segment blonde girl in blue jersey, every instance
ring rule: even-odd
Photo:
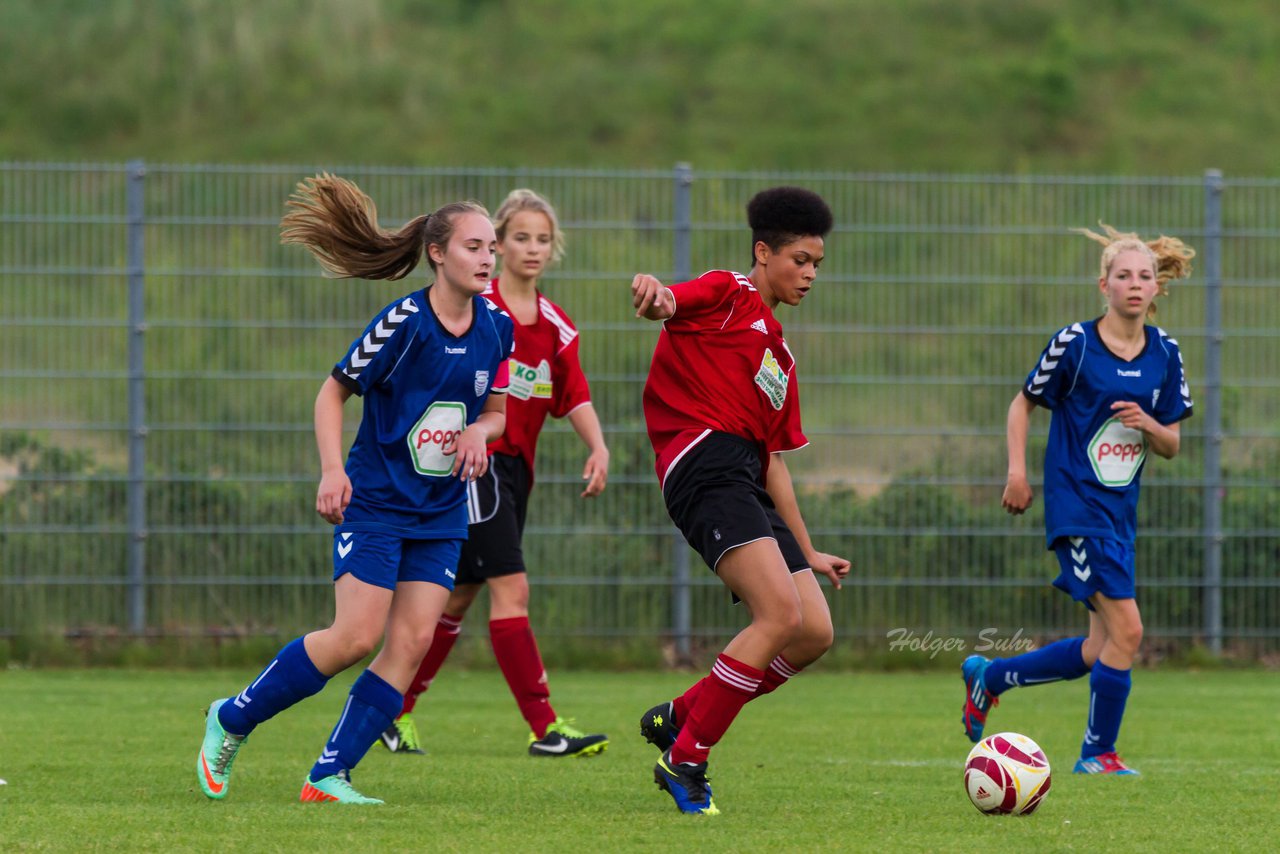
[[[1136,775],[1119,756],[1115,746],[1131,685],[1131,671],[1144,632],[1135,593],[1136,511],[1140,476],[1148,450],[1168,460],[1180,449],[1180,421],[1191,415],[1192,405],[1176,340],[1145,320],[1155,313],[1154,298],[1166,295],[1168,281],[1189,275],[1193,251],[1174,237],[1147,241],[1104,225],[1102,233],[1078,231],[1103,246],[1098,287],[1107,307],[1099,319],[1074,323],[1055,334],[1010,406],[1007,417],[1008,477],[1001,504],[1011,515],[1023,514],[1034,498],[1026,470],[1026,446],[1032,412],[1040,405],[1052,411],[1044,474],[1047,543],[1058,559],[1061,572],[1053,584],[1089,609],[1088,636],[1066,639],[1018,656],[990,661],[978,655],[967,657],[962,667],[966,690],[963,724],[970,740],[980,741],[988,711],[1009,688],[1091,676],[1088,718],[1076,773]]]
[[[321,472],[315,510],[334,527],[335,616],[331,625],[289,642],[245,690],[210,704],[197,770],[201,788],[210,799],[226,797],[233,760],[253,728],[323,688],[329,679],[382,647],[354,684],[322,753],[303,783],[300,801],[380,805],[351,787],[350,771],[400,710],[402,698],[426,650],[450,592],[467,526],[466,485],[486,472],[488,443],[503,434],[507,364],[513,341],[512,321],[480,296],[493,274],[497,240],[487,212],[475,202],[452,203],[391,233],[378,227],[375,205],[354,183],[326,174],[300,184],[282,224],[283,241],[307,247],[331,276],[397,280],[411,273],[425,252],[436,282],[390,303],[352,344],[322,386],[315,402],[315,429]],[[363,415],[358,435],[344,463],[342,449],[343,407],[352,393],[363,397]]]

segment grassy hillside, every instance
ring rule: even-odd
[[[1195,174],[1212,165],[1237,175],[1276,175],[1280,168],[1272,140],[1280,128],[1280,102],[1273,97],[1280,23],[1269,0],[1022,0],[799,0],[783,3],[758,0],[608,0],[571,4],[552,0],[327,0],[264,3],[246,0],[15,0],[0,5],[0,49],[6,58],[0,89],[0,159],[383,163],[427,165],[665,166],[682,159],[705,168]]]

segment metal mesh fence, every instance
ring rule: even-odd
[[[682,165],[670,171],[339,169],[376,199],[383,225],[396,225],[452,199],[473,198],[493,207],[515,186],[530,186],[557,204],[569,250],[543,284],[581,328],[583,360],[613,455],[609,488],[593,502],[577,498],[584,450],[566,423],[551,422],[540,446],[538,479],[525,543],[540,635],[676,646],[721,640],[745,621],[671,527],[657,492],[639,395],[658,329],[631,316],[627,284],[641,270],[669,281],[718,267],[747,270],[751,255],[742,206],[754,191],[779,183],[802,183],[827,197],[838,221],[815,291],[798,310],[779,312],[799,363],[808,448],[789,459],[808,524],[819,547],[852,558],[856,569],[844,591],[830,596],[839,637],[870,642],[894,628],[972,638],[984,630],[1043,636],[1079,631],[1079,608],[1047,586],[1057,567],[1044,548],[1040,505],[1018,520],[1002,513],[1005,410],[1051,332],[1099,313],[1096,245],[1068,231],[1103,219],[1127,230],[1178,235],[1200,251],[1194,278],[1174,284],[1156,319],[1181,342],[1198,414],[1184,425],[1182,454],[1146,467],[1139,521],[1139,593],[1149,640],[1266,653],[1280,646],[1280,182],[1266,180],[905,175],[700,173]],[[419,284],[327,281],[306,253],[277,242],[282,203],[310,167],[0,163],[0,633],[281,634],[320,625],[331,611],[328,528],[312,512],[317,479],[310,404],[329,368],[377,309]],[[1037,489],[1048,419],[1035,417],[1028,463]],[[348,406],[350,440],[360,407]]]

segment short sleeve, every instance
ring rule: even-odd
[[[333,367],[332,376],[354,394],[362,396],[393,372],[414,337],[419,308],[410,296],[385,308],[366,328],[363,334],[354,341],[343,358]]]
[[[510,374],[509,361],[515,351],[514,322],[507,313],[490,300],[484,299],[485,306],[490,312],[499,341],[499,351],[501,355],[495,370],[494,379],[490,387],[490,392],[500,394],[508,392],[510,384]]]
[[[1078,322],[1058,331],[1046,345],[1037,364],[1030,372],[1023,387],[1023,394],[1030,400],[1051,410],[1055,409],[1071,392],[1083,357],[1084,347],[1084,329]]]
[[[1153,408],[1152,416],[1163,425],[1173,424],[1192,415],[1193,404],[1179,347],[1176,340],[1167,336],[1162,330],[1158,330],[1161,344],[1168,355],[1168,361],[1158,397]]]
[[[669,286],[675,301],[674,315],[665,321],[665,326],[673,331],[695,330],[710,327],[719,328],[728,317],[732,310],[744,281],[749,287],[750,281],[731,272],[715,270],[690,281]]]
[[[553,397],[551,411],[553,417],[562,418],[574,409],[591,400],[590,391],[587,379],[580,365],[579,352],[579,337],[575,335],[568,345],[560,349],[555,356],[552,368],[552,379]]]

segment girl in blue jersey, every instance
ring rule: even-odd
[[[315,403],[315,429],[322,473],[316,500],[317,513],[335,526],[333,548],[336,608],[332,625],[291,641],[240,694],[211,703],[197,769],[202,790],[211,798],[225,798],[236,753],[256,726],[323,688],[333,676],[369,655],[382,639],[382,649],[355,681],[331,735],[302,787],[301,801],[379,804],[351,787],[350,771],[396,715],[452,589],[461,546],[467,534],[466,485],[488,470],[487,444],[504,433],[508,359],[514,345],[512,320],[480,295],[494,274],[496,237],[486,209],[472,202],[450,204],[391,233],[378,227],[374,203],[350,181],[323,174],[300,184],[282,224],[283,242],[306,246],[331,276],[397,280],[411,273],[425,252],[436,282],[389,304],[348,349],[321,388]],[[352,394],[363,397],[363,414],[357,437],[343,466],[342,445],[343,405]]]
[[[1167,294],[1167,281],[1189,275],[1194,252],[1174,237],[1146,241],[1103,225],[1104,234],[1078,230],[1104,246],[1098,287],[1107,305],[1101,318],[1070,324],[1052,337],[1009,409],[1007,423],[1009,469],[1002,504],[1011,515],[1026,512],[1033,499],[1025,462],[1030,416],[1038,405],[1051,411],[1044,480],[1047,545],[1058,557],[1061,572],[1053,584],[1089,608],[1089,635],[1062,640],[1013,658],[990,660],[975,654],[961,666],[967,692],[962,723],[971,741],[980,741],[989,709],[1008,688],[1090,676],[1089,714],[1076,773],[1136,775],[1118,756],[1115,746],[1131,684],[1131,670],[1142,636],[1142,623],[1135,597],[1136,512],[1140,476],[1148,450],[1167,459],[1176,455],[1180,445],[1180,421],[1192,415],[1192,403],[1177,342],[1161,329],[1144,321],[1155,312],[1154,299]]]

